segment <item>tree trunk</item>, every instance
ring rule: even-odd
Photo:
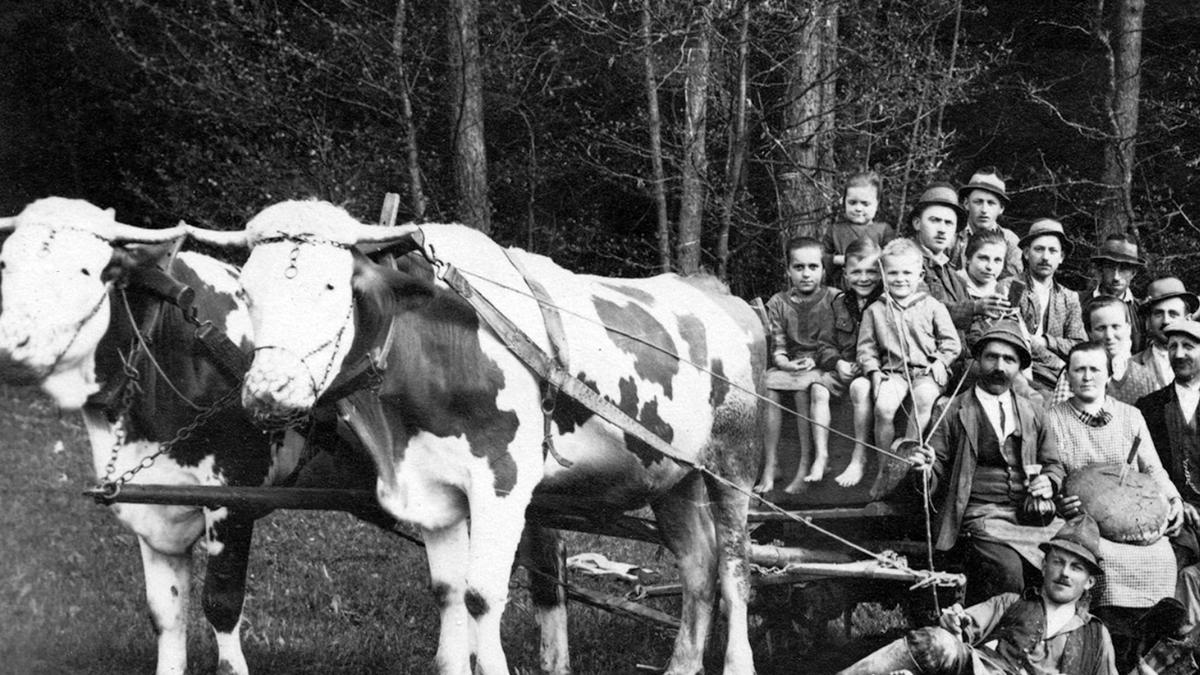
[[[825,101],[824,96],[833,89],[826,86],[826,80],[835,75],[826,68],[836,60],[826,58],[826,50],[836,50],[836,42],[829,44],[830,38],[836,39],[836,24],[832,33],[828,28],[836,19],[837,5],[834,1],[815,0],[810,11],[801,15],[794,34],[793,56],[789,62],[782,145],[785,155],[785,168],[781,176],[779,213],[781,234],[784,239],[795,234],[819,236],[827,208],[827,195],[832,177],[821,174],[822,156],[830,142],[828,137],[833,128],[829,120],[833,107],[833,101]]]
[[[706,194],[705,184],[707,168],[706,141],[706,105],[710,73],[709,62],[710,36],[712,28],[712,8],[710,0],[699,0],[695,6],[689,46],[686,51],[685,76],[685,97],[686,117],[684,133],[681,178],[681,198],[676,247],[676,267],[682,274],[691,274],[700,271],[702,221]]]
[[[658,97],[658,85],[653,52],[653,42],[651,36],[651,7],[650,0],[643,0],[642,4],[640,33],[642,44],[647,101],[648,128],[651,160],[652,177],[651,181],[653,198],[655,205],[657,241],[659,256],[659,265],[662,272],[670,272],[671,266],[670,227],[665,190],[665,174],[663,166],[661,132],[661,120]]]
[[[423,188],[419,160],[419,152],[415,126],[413,119],[410,91],[403,60],[404,40],[406,24],[406,0],[397,0],[396,4],[392,38],[393,55],[399,82],[399,97],[406,141],[406,165],[413,221],[423,221],[427,202]]]
[[[1135,158],[1135,144],[1138,127],[1138,108],[1140,93],[1140,79],[1142,28],[1145,0],[1119,0],[1116,9],[1116,26],[1115,43],[1110,48],[1111,97],[1107,100],[1111,135],[1105,143],[1103,180],[1106,190],[1100,217],[1101,238],[1108,234],[1128,231],[1135,224],[1131,198],[1133,169]]]
[[[721,223],[716,246],[717,272],[719,278],[728,282],[729,248],[729,239],[737,196],[740,192],[747,148],[747,121],[748,69],[747,65],[749,14],[749,2],[742,2],[740,10],[736,62],[736,84],[733,89],[734,93],[732,120],[729,133],[728,155],[726,164],[725,187],[721,212]]]
[[[454,172],[457,195],[457,216],[461,222],[486,233],[491,232],[491,207],[488,192],[487,163],[485,145],[478,23],[478,0],[450,0],[447,5],[450,117],[454,155]]]

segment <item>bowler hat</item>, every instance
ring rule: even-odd
[[[1050,540],[1039,545],[1040,549],[1046,552],[1051,548],[1058,548],[1078,556],[1082,558],[1096,575],[1103,574],[1103,559],[1100,553],[1100,537],[1098,524],[1092,516],[1085,513],[1072,519],[1062,526]]]
[[[1200,322],[1188,319],[1174,322],[1162,330],[1164,334],[1169,337],[1173,334],[1177,334],[1186,336],[1200,344]]]
[[[936,182],[929,185],[921,195],[910,212],[908,219],[910,223],[919,217],[927,206],[944,206],[950,208],[955,212],[957,229],[961,229],[965,224],[967,214],[957,199],[954,188],[949,183],[941,182]]]
[[[978,359],[986,342],[995,340],[1003,342],[1011,346],[1017,351],[1021,369],[1025,369],[1031,365],[1031,352],[1026,338],[1014,320],[1005,319],[996,322],[975,342],[972,351],[974,357]]]
[[[1138,247],[1135,243],[1119,238],[1105,240],[1091,257],[1091,262],[1106,261],[1141,267],[1145,267],[1146,263],[1139,255]]]
[[[1194,314],[1200,306],[1200,297],[1193,293],[1187,291],[1182,281],[1175,277],[1164,277],[1155,280],[1148,284],[1146,290],[1146,297],[1140,307],[1142,313],[1148,313],[1157,302],[1167,299],[1177,297],[1183,299],[1187,308],[1188,314]]]
[[[968,182],[957,190],[957,194],[960,201],[965,201],[972,190],[982,190],[990,192],[999,197],[1006,207],[1010,200],[1006,192],[1006,186],[1004,180],[992,169],[981,169],[973,174]]]
[[[1048,218],[1037,219],[1032,223],[1027,234],[1019,240],[1019,247],[1025,248],[1036,238],[1048,235],[1055,236],[1060,240],[1064,257],[1069,256],[1073,249],[1073,244],[1066,238],[1064,226],[1059,221]]]

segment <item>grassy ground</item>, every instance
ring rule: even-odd
[[[0,386],[0,613],[0,674],[96,674],[152,672],[155,659],[154,637],[146,614],[137,542],[106,511],[78,494],[95,480],[90,468],[90,451],[76,415],[59,416],[43,397]],[[278,512],[258,522],[242,637],[246,656],[254,673],[321,674],[428,673],[436,643],[436,614],[427,590],[429,577],[422,552],[413,545],[339,513]],[[578,673],[631,673],[638,664],[665,665],[672,637],[635,619],[571,605],[572,662]],[[828,672],[877,642],[878,633],[898,625],[897,614],[872,606],[856,611],[850,639],[840,634],[840,621],[829,622],[830,632],[813,637],[813,653],[806,657],[794,652],[786,629],[755,645],[760,673]],[[525,592],[515,590],[504,621],[504,640],[512,667],[519,673],[536,672],[537,631]],[[617,560],[636,562],[667,580],[674,559],[656,546],[571,534],[570,551],[598,550]],[[215,647],[198,603],[205,556],[195,554],[189,645],[191,671],[205,673],[215,668]],[[623,594],[627,585],[582,581],[595,588]],[[674,614],[673,602],[664,599],[656,607]],[[714,656],[709,672],[719,672],[719,657]]]

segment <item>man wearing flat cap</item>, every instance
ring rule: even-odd
[[[974,315],[985,315],[991,318],[998,318],[1010,310],[1011,306],[1005,296],[996,294],[977,299],[971,298],[964,279],[951,268],[949,252],[954,243],[956,234],[962,228],[967,215],[959,204],[954,188],[947,183],[935,182],[922,193],[909,215],[914,238],[920,246],[924,259],[924,282],[931,296],[946,305],[961,338],[970,327]]]
[[[1040,585],[1023,594],[1004,593],[964,609],[957,604],[943,611],[937,626],[915,630],[842,671],[839,675],[873,675],[881,673],[921,673],[927,675],[1033,675],[1049,673],[1076,675],[1117,675],[1112,639],[1105,625],[1089,614],[1084,597],[1103,573],[1103,561],[1099,552],[1099,531],[1096,521],[1086,514],[1067,522],[1040,548],[1044,553]]]
[[[976,386],[950,400],[942,421],[932,432],[929,443],[912,456],[913,468],[910,474],[921,490],[928,486],[936,513],[935,546],[942,552],[961,545],[968,582],[965,599],[971,604],[1001,593],[1023,591],[1027,578],[1034,578],[1043,561],[1039,545],[1048,540],[1062,523],[1056,519],[1048,525],[1027,523],[1019,510],[1027,494],[1046,501],[1058,494],[1065,474],[1054,439],[1044,428],[1041,408],[1012,392],[1011,385],[1017,373],[1030,365],[1031,358],[1025,338],[1015,320],[1001,320],[992,325],[974,345],[973,354],[979,369]]]
[[[1108,296],[1119,298],[1126,305],[1131,331],[1131,353],[1137,353],[1143,349],[1142,338],[1143,328],[1139,310],[1141,306],[1132,292],[1131,283],[1137,273],[1146,267],[1145,261],[1140,257],[1137,243],[1124,234],[1113,234],[1108,236],[1091,257],[1091,261],[1096,277],[1096,285],[1089,297]]]
[[[998,230],[1003,233],[1006,244],[1005,262],[998,278],[1017,277],[1023,270],[1021,250],[1018,237],[1013,231],[1000,225],[999,220],[1009,202],[1005,183],[994,167],[984,167],[975,172],[967,183],[957,190],[958,197],[967,214],[967,223],[965,229],[957,239],[951,255],[952,265],[958,269],[965,269],[967,265],[966,244],[971,235],[980,230]]]
[[[1200,308],[1200,297],[1186,290],[1182,281],[1174,277],[1164,277],[1151,282],[1146,289],[1146,298],[1139,304],[1144,323],[1146,348],[1132,356],[1132,360],[1148,368],[1154,376],[1155,390],[1164,387],[1173,382],[1174,376],[1168,352],[1165,329],[1174,323],[1188,318]]]
[[[1195,563],[1200,562],[1200,448],[1200,437],[1198,433],[1197,409],[1200,404],[1200,322],[1180,319],[1164,329],[1174,379],[1172,383],[1139,399],[1136,404],[1145,419],[1152,439],[1169,476],[1179,491],[1183,502],[1184,526],[1172,540],[1181,570],[1176,588],[1176,597],[1188,610],[1188,623],[1200,626],[1200,567]]]
[[[1026,236],[1019,240],[1025,265],[1024,272],[1020,279],[1024,281],[1025,289],[1017,305],[1029,333],[1032,358],[1033,386],[1046,400],[1050,400],[1068,354],[1073,346],[1087,339],[1078,294],[1056,282],[1056,273],[1063,260],[1072,251],[1073,245],[1067,238],[1062,224],[1056,220],[1045,218],[1033,222]]]

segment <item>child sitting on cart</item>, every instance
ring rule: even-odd
[[[866,451],[873,413],[870,379],[865,377],[857,360],[857,341],[863,314],[867,307],[880,297],[882,291],[879,264],[880,247],[872,239],[864,238],[856,241],[845,249],[844,262],[844,292],[835,306],[835,322],[837,346],[841,355],[835,374],[850,373],[838,381],[845,391],[846,379],[853,410],[854,448],[849,464],[835,480],[841,487],[852,487],[861,481],[866,461]],[[814,442],[818,455],[828,445],[828,428],[816,428],[814,432]],[[814,410],[814,422],[828,424],[828,419],[818,419]],[[811,389],[813,397],[817,398],[819,383]],[[842,362],[850,364],[848,369],[842,367]]]
[[[853,363],[842,360],[836,345],[835,324],[835,307],[842,293],[824,285],[823,247],[821,242],[811,237],[798,236],[790,239],[785,248],[789,287],[773,296],[766,304],[767,320],[772,342],[772,368],[768,369],[766,384],[772,404],[767,406],[762,477],[755,488],[755,492],[768,492],[774,488],[783,415],[780,405],[784,391],[793,391],[801,454],[795,477],[784,490],[790,493],[801,492],[806,482],[821,481],[827,461],[827,443],[822,443],[815,454],[810,418],[829,419],[828,392],[839,387],[838,382],[851,379]],[[816,384],[820,390],[817,397],[811,396],[810,390]]]
[[[947,307],[927,293],[921,283],[924,275],[922,254],[916,243],[908,239],[896,239],[885,246],[881,255],[884,293],[880,300],[867,307],[863,314],[857,349],[858,361],[865,375],[870,378],[875,397],[875,439],[877,447],[889,449],[894,441],[894,418],[907,396],[911,398],[913,408],[908,418],[908,437],[917,439],[929,421],[934,403],[948,383],[950,371],[962,348],[957,331]]]

